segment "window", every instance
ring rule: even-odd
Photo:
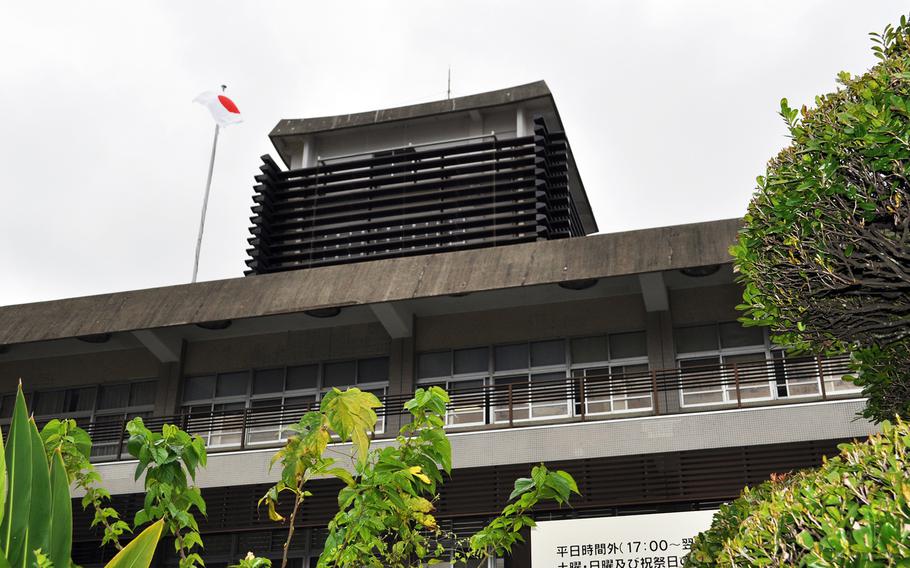
[[[187,430],[200,435],[213,447],[246,444],[272,444],[287,438],[286,426],[297,422],[307,412],[314,409],[323,395],[333,388],[356,386],[383,399],[388,385],[388,357],[374,358],[251,370],[185,378],[183,390],[183,408],[187,417]],[[376,432],[384,431],[384,416],[379,408],[380,418]]]
[[[571,339],[572,377],[583,379],[582,383],[574,385],[576,392],[576,413],[590,415],[649,411],[652,407],[652,391],[647,355],[647,344],[645,331]]]
[[[156,380],[142,380],[133,382],[83,386],[26,393],[26,398],[39,426],[51,419],[73,419],[90,434],[93,440],[92,458],[113,457],[120,446],[124,423],[135,417],[146,417],[152,415],[157,387]],[[2,397],[0,404],[0,420],[7,421],[11,418],[16,395],[11,394]]]
[[[645,411],[651,409],[650,378],[646,389],[642,389],[641,375],[648,376],[646,337],[644,331],[570,339],[558,339],[422,353],[417,356],[418,386],[440,386],[449,392],[451,400],[446,419],[448,426],[463,426],[560,418],[580,414]],[[580,387],[585,389],[583,399]]]
[[[682,406],[701,406],[773,399],[776,393],[774,369],[770,362],[770,348],[763,328],[745,327],[736,322],[722,322],[724,323],[684,327],[675,329],[675,340],[682,387],[680,393]]]

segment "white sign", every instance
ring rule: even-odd
[[[578,519],[558,521],[540,521],[531,530],[531,556],[533,568],[680,568],[683,564],[683,560],[690,550],[693,538],[699,533],[709,528],[715,511],[692,511],[686,512]]]

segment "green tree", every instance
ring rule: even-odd
[[[85,492],[81,502],[83,509],[87,509],[91,506],[94,512],[92,527],[99,526],[103,528],[102,546],[110,542],[119,550],[124,549],[119,538],[126,532],[131,532],[129,525],[121,519],[119,514],[109,503],[110,493],[100,485],[100,476],[89,460],[92,444],[91,438],[84,430],[78,427],[74,419],[52,419],[41,429],[41,436],[49,461],[58,450],[61,454],[69,482]]]
[[[870,401],[864,415],[878,421],[900,414],[910,415],[910,296],[910,27],[903,16],[898,25],[872,35],[878,63],[862,76],[839,74],[840,90],[816,98],[815,108],[792,109],[785,98],[781,103],[781,112],[793,142],[770,161],[749,207],[737,244],[731,250],[745,288],[743,306],[748,324],[770,326],[778,342],[788,346],[820,352],[854,352],[859,384]]]
[[[539,501],[552,500],[564,505],[578,488],[567,472],[549,470],[543,465],[534,468],[531,477],[517,480],[510,504],[481,531],[469,537],[447,533],[438,526],[434,514],[439,497],[438,489],[452,468],[451,446],[444,430],[444,419],[449,397],[439,386],[420,390],[405,405],[411,416],[392,443],[371,450],[369,436],[378,420],[374,409],[381,405],[374,396],[354,388],[344,392],[335,389],[324,397],[319,411],[307,413],[292,430],[293,434],[272,461],[282,464],[281,480],[259,501],[268,505],[270,517],[275,520],[286,520],[276,511],[279,495],[287,491],[295,496],[288,521],[289,531],[282,568],[286,565],[288,548],[293,534],[293,520],[304,499],[311,494],[303,488],[308,480],[318,475],[332,475],[346,483],[338,495],[339,511],[328,525],[329,533],[319,563],[320,568],[407,568],[427,565],[451,557],[460,562],[508,554],[514,544],[522,539],[519,531],[534,524],[530,511]],[[335,466],[336,460],[324,454],[340,451],[328,445],[333,434],[339,442],[352,441],[352,453],[343,455],[345,468]],[[454,543],[454,552],[442,545],[445,540]]]
[[[754,566],[819,568],[908,566],[910,557],[910,425],[899,420],[895,425],[884,421],[882,432],[863,443],[841,444],[841,455],[825,462],[821,468],[778,477],[752,490],[746,490],[740,498],[721,507],[714,517],[711,528],[697,536],[685,564],[687,568],[726,568]]]
[[[141,418],[135,418],[127,424],[127,430],[130,435],[127,445],[129,453],[138,459],[135,477],[137,481],[144,473],[145,496],[143,508],[135,514],[134,527],[163,519],[165,528],[174,538],[174,547],[180,558],[179,563],[180,568],[190,568],[205,564],[196,549],[203,546],[193,508],[205,516],[206,506],[199,489],[188,480],[195,481],[196,468],[205,467],[208,458],[202,437],[189,435],[176,426],[168,424],[163,425],[161,433],[153,432],[147,428]]]

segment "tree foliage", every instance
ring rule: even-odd
[[[75,420],[69,419],[60,420],[52,419],[41,429],[41,436],[49,461],[56,452],[60,452],[70,482],[85,492],[81,502],[83,509],[93,508],[94,514],[91,527],[101,526],[104,532],[101,544],[111,543],[119,550],[124,549],[119,538],[125,533],[131,532],[129,525],[121,519],[119,513],[110,504],[110,493],[100,485],[101,478],[89,460],[91,452],[92,442],[88,434],[82,429],[78,427]]]
[[[882,432],[863,443],[842,444],[840,456],[824,462],[821,468],[777,477],[752,490],[746,490],[740,498],[720,508],[709,530],[696,537],[685,565],[689,568],[766,566],[771,567],[806,566],[816,568],[830,568],[848,566],[908,566],[910,557],[910,425],[899,420],[895,425],[884,421]]]
[[[439,527],[434,515],[439,497],[438,489],[452,469],[451,446],[443,428],[448,396],[440,387],[419,388],[405,406],[412,416],[392,443],[371,450],[369,436],[376,424],[377,398],[353,388],[343,392],[336,389],[324,397],[319,411],[307,413],[294,428],[286,446],[275,455],[272,462],[282,466],[280,479],[259,502],[267,505],[271,519],[288,522],[289,530],[282,567],[287,563],[287,550],[294,531],[293,520],[299,508],[310,494],[303,486],[313,477],[332,475],[346,484],[338,494],[339,511],[328,525],[328,536],[318,565],[322,568],[409,568],[450,559],[462,562],[509,553],[513,545],[522,539],[520,531],[535,524],[529,512],[539,502],[549,500],[565,505],[578,488],[567,472],[549,470],[543,465],[534,468],[530,478],[518,480],[509,505],[481,531],[470,537],[448,533]],[[328,444],[334,434],[338,442],[352,441],[352,451],[338,467],[334,458],[325,456],[326,452],[339,452]],[[279,494],[292,493],[294,500],[288,520],[277,512]]]
[[[781,344],[818,351],[855,351],[860,384],[870,401],[865,415],[879,420],[910,411],[908,334],[910,330],[910,96],[910,28],[905,17],[898,24],[872,36],[879,63],[860,77],[843,72],[838,77],[842,89],[816,98],[815,108],[792,109],[785,98],[780,108],[793,142],[770,161],[751,203],[737,244],[731,250],[745,286],[743,306],[750,324],[770,326]]]
[[[204,565],[202,558],[193,548],[202,548],[203,544],[193,512],[193,508],[205,516],[206,506],[199,489],[188,480],[194,481],[197,468],[206,466],[207,456],[204,442],[200,436],[191,436],[175,425],[163,424],[161,433],[153,432],[147,428],[141,418],[135,418],[127,424],[127,430],[130,435],[127,445],[129,453],[138,459],[134,478],[138,480],[144,473],[145,497],[143,507],[135,514],[134,527],[163,519],[165,528],[174,538],[175,549],[180,558],[179,563],[180,568],[191,568],[197,565]]]

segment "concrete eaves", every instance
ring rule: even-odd
[[[728,249],[734,241],[742,220],[740,218],[567,239],[323,267],[279,273],[35,303],[0,307],[0,346],[100,334],[162,328],[206,322],[293,313],[328,307],[343,307],[548,284],[596,278],[605,278],[731,262]]]

